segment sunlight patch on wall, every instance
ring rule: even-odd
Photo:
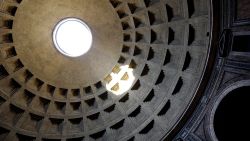
[[[120,95],[128,91],[132,87],[133,83],[135,80],[135,78],[133,74],[133,68],[130,68],[129,65],[125,65],[123,66],[115,66],[112,71],[105,79],[106,85],[106,89],[116,95]]]

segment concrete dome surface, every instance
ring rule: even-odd
[[[178,123],[183,117],[195,97],[205,72],[210,53],[211,24],[210,19],[211,15],[210,4],[207,0],[81,0],[6,0],[0,2],[0,114],[0,127],[1,133],[0,140],[17,141],[29,141],[33,140],[42,141],[61,141],[122,140],[139,140],[152,141],[161,140],[168,136],[176,127]],[[85,54],[75,57],[68,57],[58,51],[53,42],[53,32],[57,24],[65,18],[76,18],[85,22],[91,30],[93,38],[92,46]]]

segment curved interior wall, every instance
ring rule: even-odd
[[[245,116],[241,115],[244,113],[248,114],[249,113],[245,106],[243,106],[236,111],[239,113],[234,113],[235,108],[243,104],[246,97],[243,93],[249,93],[247,90],[250,84],[249,79],[250,81],[249,53],[250,17],[248,8],[250,5],[249,1],[245,0],[223,0],[221,1],[213,1],[213,8],[214,14],[213,27],[217,29],[217,32],[213,32],[214,43],[213,47],[217,50],[212,74],[209,80],[204,93],[202,95],[200,100],[191,117],[175,138],[177,140],[193,140],[197,141],[206,140],[212,141],[221,140],[228,138],[231,140],[247,140],[246,134],[243,128],[249,124],[248,121],[244,121]],[[214,117],[216,112],[219,116],[217,109],[218,105],[226,105],[223,99],[230,95],[234,95],[236,97],[233,104],[229,104],[224,107],[232,107],[229,111],[232,115],[226,119],[230,120],[232,116],[237,118],[226,126],[234,132],[231,134],[223,135],[218,133],[218,128],[223,128],[223,122],[217,122],[215,127]],[[235,121],[239,123],[237,127],[235,125]],[[240,91],[244,88],[246,92]],[[241,121],[245,123],[240,125]],[[236,101],[240,101],[239,105]],[[215,132],[217,132],[217,137],[215,133]]]

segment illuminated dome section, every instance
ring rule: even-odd
[[[92,34],[89,27],[84,22],[79,19],[73,18],[68,18],[59,22],[56,26],[53,33],[53,41],[55,46],[58,50],[61,53],[67,56],[72,57],[78,57],[88,52],[91,47],[92,43]]]

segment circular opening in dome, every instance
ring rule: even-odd
[[[79,19],[73,18],[68,18],[59,22],[56,26],[53,32],[53,41],[55,46],[59,52],[67,56],[72,57],[78,57],[82,55],[83,55],[89,51],[92,45],[92,34],[90,29],[87,25],[86,23]]]
[[[250,87],[244,87],[238,88],[232,91],[227,95],[223,98],[218,107],[216,110],[214,118],[214,130],[217,137],[219,141],[236,140],[243,140],[248,138],[248,129],[250,125],[250,120],[249,122],[250,117],[249,112],[250,102],[249,104],[250,94],[249,96]]]

